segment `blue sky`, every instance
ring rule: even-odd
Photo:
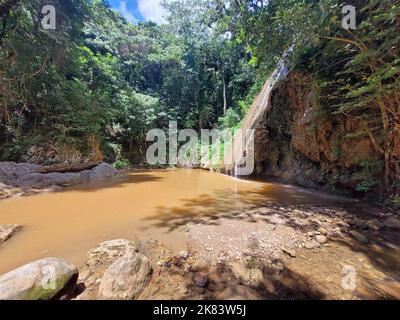
[[[148,21],[153,21],[158,23],[162,23],[166,20],[164,20],[165,11],[160,5],[161,0],[109,0],[110,5],[120,12],[126,19],[132,23],[136,23],[143,20]]]

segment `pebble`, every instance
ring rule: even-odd
[[[367,222],[366,223],[367,227],[371,230],[378,231],[383,227],[382,222],[381,224],[378,220],[374,219],[375,220],[371,220]]]
[[[190,257],[190,252],[188,250],[184,250],[179,253],[179,257],[186,260],[187,259]]]
[[[327,235],[328,233],[326,229],[322,227],[321,227],[317,229],[318,232],[323,235]]]
[[[385,220],[383,224],[386,226],[386,227],[400,230],[400,219],[394,217],[390,217]]]
[[[361,243],[368,243],[368,238],[359,232],[354,230],[351,230],[349,233],[354,239]]]
[[[325,244],[327,241],[328,240],[326,236],[321,235],[317,235],[319,236],[316,236],[316,241],[320,244]]]
[[[307,241],[304,246],[305,248],[309,250],[319,247],[319,243],[317,241],[311,240],[313,241]]]
[[[208,284],[209,280],[208,278],[208,274],[203,272],[200,272],[195,275],[195,279],[194,279],[197,286],[201,288],[205,288]]]

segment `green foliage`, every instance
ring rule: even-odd
[[[104,154],[113,154],[110,144],[120,145],[123,153],[131,159],[144,154],[145,136],[149,129],[168,127],[168,120],[177,120],[180,127],[199,129],[216,127],[219,117],[232,108],[238,110],[253,82],[254,68],[248,64],[250,58],[242,45],[237,42],[231,30],[233,26],[223,7],[213,1],[172,0],[166,1],[165,6],[171,14],[169,24],[161,26],[149,22],[131,25],[103,0],[52,0],[60,19],[56,30],[41,30],[41,7],[48,2],[40,0],[25,2],[6,0],[1,3],[0,60],[0,77],[5,80],[0,83],[0,99],[1,137],[8,146],[2,158],[17,159],[23,150],[18,141],[29,135],[45,138],[52,136],[72,144],[84,143],[89,133],[99,137]],[[244,114],[230,112],[226,116],[225,126],[236,125]]]
[[[398,195],[392,195],[386,202],[386,204],[390,206],[396,210],[398,212],[400,212],[400,196]]]
[[[131,165],[130,161],[126,159],[121,159],[123,160],[119,160],[113,163],[114,168],[118,169],[119,170],[129,169],[131,166]]]
[[[219,118],[219,125],[221,129],[236,128],[240,123],[242,119],[240,115],[236,110],[232,109],[228,109],[228,110],[224,116]]]
[[[357,172],[353,174],[351,178],[355,181],[360,181],[356,187],[356,191],[361,192],[365,192],[371,191],[371,189],[377,186],[380,177],[378,176],[382,173],[383,162],[379,161],[362,160],[359,164],[360,168]]]

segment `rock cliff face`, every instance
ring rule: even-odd
[[[375,182],[380,171],[379,164],[379,158],[375,152],[372,144],[367,136],[353,136],[359,126],[359,122],[348,117],[339,115],[332,115],[320,106],[318,96],[318,88],[308,74],[291,73],[286,79],[276,86],[270,97],[271,106],[257,126],[255,136],[255,146],[256,174],[260,177],[275,177],[288,182],[310,187],[326,187],[330,189],[355,190],[364,184],[369,188],[376,188],[380,184]]]
[[[105,159],[100,150],[100,144],[97,137],[93,135],[88,135],[85,140],[81,142],[85,146],[82,150],[72,143],[61,143],[53,141],[42,141],[41,143],[35,144],[29,147],[19,160],[23,162],[39,164],[55,164],[64,163],[77,164],[85,162],[99,162]]]

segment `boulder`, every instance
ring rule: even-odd
[[[119,171],[109,164],[105,163],[101,163],[101,164],[94,168],[90,170],[89,175],[89,179],[92,180],[98,180],[102,179],[109,178],[119,175],[120,173]]]
[[[137,252],[138,249],[135,242],[128,240],[122,239],[113,240],[104,242],[89,251],[87,256],[86,263],[88,267],[93,268],[100,266],[107,267],[111,265],[114,261],[121,257],[125,256],[128,252],[133,251]]]
[[[16,181],[16,185],[22,188],[45,188],[53,186],[58,186],[63,187],[68,186],[79,183],[82,181],[80,173],[54,173],[44,174],[36,173],[32,173],[23,176]]]
[[[48,258],[35,261],[0,276],[0,300],[44,300],[55,299],[73,292],[75,287],[78,276],[78,270],[75,266],[57,258]]]
[[[30,163],[26,163],[4,162],[0,162],[0,179],[12,180],[17,179],[27,174],[33,173],[42,167],[39,165]]]
[[[90,170],[86,170],[95,165],[95,163],[85,163],[73,165],[57,165],[48,167],[44,167],[39,165],[28,163],[0,162],[0,179],[6,180],[14,186],[24,189],[41,189],[55,186],[60,187],[64,187],[80,183],[84,181],[97,180],[109,178],[119,175],[119,171],[108,164],[102,163]],[[3,197],[7,197],[9,192],[4,191]],[[6,190],[4,186],[1,190]]]
[[[80,276],[79,281],[83,282],[86,288],[84,292],[77,297],[78,300],[93,300],[97,298],[97,294],[102,277],[111,265],[117,260],[130,252],[137,252],[138,250],[135,242],[122,239],[107,241],[100,244],[88,252],[86,260],[86,266],[80,270]]]
[[[18,231],[22,228],[21,226],[14,224],[8,224],[4,225],[0,225],[0,244],[3,242],[7,241],[10,238]]]
[[[131,250],[122,257],[116,260],[108,269],[103,276],[100,284],[97,299],[100,300],[132,300],[137,298],[149,281],[152,269],[149,260],[143,255],[132,250]]]

